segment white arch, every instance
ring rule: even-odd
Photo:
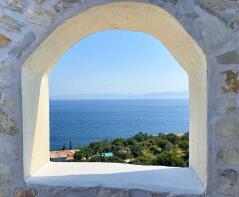
[[[37,48],[25,62],[22,69],[22,92],[23,110],[24,170],[25,176],[29,176],[49,161],[49,117],[48,78],[48,74],[53,68],[61,56],[71,47],[76,43],[88,35],[96,32],[113,29],[121,29],[148,33],[161,41],[171,52],[176,59],[189,75],[190,103],[190,166],[200,179],[204,186],[206,186],[207,180],[207,153],[208,149],[207,144],[207,72],[206,59],[202,51],[195,42],[176,19],[161,8],[157,6],[142,3],[130,2],[121,2],[117,3],[110,3],[93,7],[67,20],[56,28]]]

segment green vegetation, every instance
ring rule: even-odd
[[[89,162],[110,162],[125,163],[145,165],[159,165],[170,166],[187,167],[189,160],[189,133],[182,135],[173,134],[173,133],[168,134],[148,135],[143,133],[139,133],[134,136],[128,139],[122,138],[118,138],[110,141],[108,140],[102,140],[104,141],[90,143],[89,145],[84,147],[79,147],[80,151],[77,151],[74,156],[74,161]],[[107,157],[102,153],[113,153],[113,156]]]

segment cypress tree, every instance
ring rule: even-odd
[[[70,139],[69,151],[70,150],[72,150],[72,143]]]

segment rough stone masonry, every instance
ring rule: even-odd
[[[0,197],[28,197],[67,196],[104,197],[109,196],[142,197],[158,197],[181,196],[176,194],[164,193],[158,193],[133,189],[124,189],[104,188],[100,186],[96,188],[71,188],[44,186],[31,187],[25,184],[23,172],[23,146],[21,78],[21,70],[24,62],[42,40],[47,37],[60,21],[66,20],[74,13],[80,12],[82,8],[86,9],[101,4],[115,2],[120,0],[0,0],[0,7]],[[208,82],[208,143],[209,153],[208,172],[209,178],[205,196],[210,197],[239,197],[239,74],[239,0],[137,0],[141,2],[161,7],[175,17],[201,48],[206,56],[207,60],[208,74],[207,78]]]

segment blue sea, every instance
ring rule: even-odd
[[[67,149],[71,140],[73,148],[86,145],[91,142],[98,141],[105,139],[112,139],[120,137],[126,138],[134,135],[139,132],[142,132],[150,134],[167,133],[171,132],[176,133],[183,133],[188,132],[188,120],[189,118],[188,99],[153,99],[143,100],[140,99],[136,100],[55,100],[50,101],[50,146],[51,150],[58,150],[65,144]]]

